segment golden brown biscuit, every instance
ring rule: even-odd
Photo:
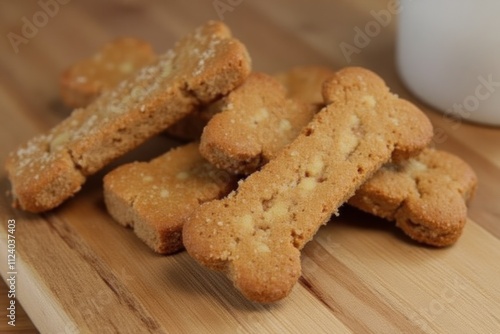
[[[125,226],[131,226],[138,237],[155,251],[164,254],[169,254],[182,249],[182,227],[188,216],[203,203],[226,195],[236,186],[236,178],[227,173],[214,167],[200,156],[197,143],[191,143],[171,150],[149,162],[137,162],[123,165],[107,174],[104,178],[104,198],[108,211],[115,220]]]
[[[131,76],[140,69],[156,60],[157,56],[149,43],[132,37],[123,37],[115,40],[107,44],[93,56],[82,60],[71,66],[62,73],[60,79],[60,87],[62,100],[68,106],[73,108],[84,107],[88,105],[104,91],[114,87],[123,80]]]
[[[287,71],[274,75],[275,78],[285,87],[288,97],[302,101],[304,103],[322,107],[324,104],[323,98],[321,93],[323,82],[325,81],[334,75],[335,71],[327,67],[321,66],[310,65],[308,66],[300,66],[292,68]]]
[[[295,67],[285,72],[279,73],[273,76],[276,80],[280,82],[285,89],[287,98],[297,100],[310,106],[310,108],[303,108],[303,111],[312,116],[315,107],[319,111],[324,104],[321,94],[321,88],[324,81],[336,72],[327,67],[310,65],[310,66]],[[199,139],[205,126],[208,122],[216,113],[220,112],[223,106],[222,100],[219,101],[195,113],[189,115],[184,119],[171,126],[167,131],[168,134],[181,139]],[[300,124],[301,127],[306,124]]]
[[[62,99],[65,104],[71,107],[85,107],[89,104],[103,92],[112,88],[122,81],[130,77],[141,68],[153,62],[157,57],[148,43],[131,37],[123,37],[107,44],[92,57],[79,61],[62,73],[60,82]],[[204,127],[208,121],[205,111],[206,107],[201,110],[191,113],[172,125],[166,130],[166,134],[181,140],[198,140]]]
[[[265,73],[252,73],[242,85],[232,92],[225,98],[220,112],[213,117],[204,128],[201,138],[200,151],[205,158],[218,167],[236,174],[250,174],[274,157],[282,148],[293,140],[310,120],[317,110],[296,100],[287,98],[284,87],[275,79]]]
[[[430,142],[432,135],[432,126],[426,116],[414,106],[390,93],[384,82],[372,72],[359,68],[348,68],[338,72],[325,83],[323,92],[327,106],[318,113],[297,138],[259,171],[252,174],[241,182],[237,190],[226,198],[204,204],[188,219],[183,230],[183,242],[189,254],[200,263],[210,268],[224,271],[238,288],[248,299],[260,302],[272,302],[287,296],[301,275],[300,251],[316,232],[354,193],[356,189],[392,158],[398,159],[416,154]]]
[[[228,28],[220,22],[211,21],[178,42],[173,50],[160,57],[155,63],[142,69],[130,79],[123,81],[113,89],[105,92],[86,108],[76,110],[65,120],[45,134],[36,137],[9,155],[6,165],[8,176],[11,182],[15,206],[28,211],[39,212],[54,208],[78,191],[88,175],[95,173],[112,160],[137,146],[149,138],[159,133],[203,104],[207,104],[228,93],[243,82],[250,71],[250,59],[243,44],[232,37]]]
[[[349,204],[369,213],[392,221],[396,221],[396,225],[414,240],[434,246],[447,246],[453,244],[460,236],[467,218],[467,210],[466,203],[474,194],[477,183],[477,178],[471,167],[459,158],[449,153],[428,148],[415,157],[397,164],[392,163],[384,166],[369,180],[360,187],[349,201]]]

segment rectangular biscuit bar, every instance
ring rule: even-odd
[[[105,92],[97,99],[85,108],[75,110],[68,118],[45,134],[35,137],[16,151],[10,154],[6,163],[6,167],[11,184],[15,207],[34,212],[45,211],[56,207],[79,190],[87,176],[95,173],[112,160],[142,143],[149,138],[159,133],[186,115],[192,112],[201,104],[207,104],[224,95],[242,83],[250,71],[250,59],[244,46],[232,37],[227,27],[219,22],[209,22],[178,42],[173,51],[168,52],[159,58],[157,62],[141,70],[131,78],[122,82],[113,89]]]
[[[177,252],[183,248],[181,234],[184,223],[192,212],[205,202],[223,197],[233,190],[238,178],[216,168],[200,156],[198,149],[198,143],[194,142],[173,149],[149,162],[136,162],[120,166],[106,175],[103,180],[104,188],[104,198],[107,209],[110,214],[116,221],[125,226],[131,226],[138,237],[142,240],[157,253],[166,254]]]

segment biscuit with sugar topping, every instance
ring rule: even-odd
[[[147,42],[131,37],[123,37],[106,44],[93,56],[76,62],[61,74],[60,83],[62,100],[66,105],[74,108],[79,107],[85,107],[105,91],[111,89],[120,82],[132,76],[135,72],[153,62],[157,57],[152,48]],[[212,103],[208,106],[204,106],[199,110],[189,114],[169,127],[166,131],[168,135],[184,140],[195,140],[199,139],[203,128],[213,113]]]
[[[372,214],[395,222],[398,227],[414,240],[431,245],[442,247],[455,243],[460,236],[467,219],[467,203],[474,194],[477,183],[477,177],[469,165],[453,154],[429,148],[424,150],[417,156],[396,164],[390,163],[381,168],[373,177],[362,185],[348,203],[353,206]]]
[[[408,158],[423,149],[432,139],[432,126],[427,117],[412,104],[393,95],[382,80],[372,72],[359,68],[347,68],[338,72],[323,85],[323,93],[327,106],[317,113],[296,139],[260,170],[252,174],[242,181],[236,191],[225,198],[204,204],[188,219],[183,230],[183,241],[188,253],[201,264],[213,269],[224,271],[247,299],[261,302],[274,302],[288,295],[301,275],[300,251],[322,225],[354,194],[355,190],[367,180],[384,164],[394,159]]]
[[[250,60],[244,45],[232,37],[228,28],[221,22],[211,21],[179,41],[173,50],[163,55],[154,63],[142,69],[134,75],[103,94],[86,108],[76,110],[66,119],[46,133],[36,137],[8,156],[6,167],[11,184],[15,207],[34,212],[46,211],[57,206],[77,192],[85,181],[87,176],[92,175],[114,159],[127,152],[168,127],[203,104],[208,104],[228,93],[241,84],[250,72]]]
[[[236,186],[236,177],[216,168],[200,156],[197,142],[173,149],[149,162],[136,162],[123,165],[108,173],[104,178],[104,197],[107,209],[111,216],[119,223],[125,226],[131,226],[138,237],[142,240],[157,253],[168,254],[178,251],[182,249],[182,226],[191,213],[204,202],[220,198],[228,194]]]
[[[205,158],[218,167],[236,174],[250,174],[266,163],[297,136],[301,130],[311,119],[316,112],[316,108],[295,99],[286,98],[286,89],[274,78],[264,73],[252,73],[242,85],[225,97],[220,112],[213,116],[204,129],[201,137],[200,152]]]
[[[105,45],[94,55],[90,57],[79,61],[68,68],[61,74],[60,81],[60,89],[63,102],[68,106],[74,108],[85,107],[98,97],[103,91],[111,89],[123,80],[131,76],[140,69],[153,62],[157,57],[150,44],[137,38],[129,37],[123,37],[110,42]]]

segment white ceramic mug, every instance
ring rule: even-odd
[[[500,126],[500,0],[400,0],[397,45],[397,65],[402,79],[410,90],[419,98],[443,112],[463,120],[491,125]]]

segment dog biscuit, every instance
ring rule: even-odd
[[[142,69],[129,79],[121,82],[118,86],[101,94],[99,98],[85,108],[76,110],[65,120],[45,134],[36,137],[8,156],[6,167],[11,183],[15,206],[28,211],[39,212],[54,208],[78,191],[88,175],[95,173],[112,160],[142,143],[149,138],[159,133],[203,104],[208,104],[239,86],[250,72],[250,59],[243,44],[231,37],[229,29],[223,23],[211,21],[179,41],[173,50],[160,57],[155,63]]]
[[[197,210],[184,225],[183,236],[184,245],[190,255],[200,263],[210,268],[226,272],[235,285],[248,299],[260,302],[273,302],[287,296],[301,275],[300,251],[322,225],[354,194],[355,190],[387,162],[416,154],[430,142],[432,135],[432,127],[427,117],[414,106],[390,93],[383,80],[370,71],[359,68],[347,68],[338,72],[323,85],[323,93],[327,106],[318,112],[297,138],[259,171],[252,174],[239,184],[238,189],[223,199],[206,203]]]
[[[414,186],[410,181],[415,179],[409,166],[419,162],[424,163],[420,159],[427,161],[431,157],[436,160],[442,158],[441,164],[433,164],[434,168],[426,170],[425,176],[430,182],[434,182],[435,186],[428,185],[428,190],[437,197],[438,193],[442,201],[448,201],[455,204],[446,204],[449,212],[444,216],[439,210],[427,211],[427,215],[423,217],[424,208],[422,207],[414,213],[422,223],[418,225],[408,225],[400,217],[398,225],[402,227],[403,231],[418,241],[436,246],[446,246],[455,242],[459,237],[467,217],[465,202],[470,195],[475,184],[473,171],[464,162],[448,153],[427,149],[411,162],[403,161],[399,164],[389,164],[381,169],[373,178],[369,180],[359,189],[354,197],[350,199],[349,203],[365,211],[390,220],[396,220],[395,213],[407,197],[415,201]],[[322,83],[335,73],[327,68],[312,66],[295,68],[277,75],[278,79],[285,87],[289,97],[295,97],[312,105],[319,106],[316,90],[320,96]],[[443,182],[449,181],[445,174],[452,174],[452,170],[447,171],[444,167],[453,168],[463,174],[461,180],[457,174],[456,179],[462,183],[455,183],[463,193],[462,200],[455,200],[457,192],[443,192]],[[245,119],[236,118],[231,126],[236,127],[242,126],[235,121],[249,122]],[[241,138],[242,143],[246,143],[245,138]],[[421,205],[428,201],[420,201]],[[433,200],[434,205],[439,202]],[[403,209],[408,209],[406,204]],[[445,161],[448,165],[442,165]]]
[[[312,66],[307,66],[295,67],[287,71],[272,76],[284,86],[288,98],[299,100],[301,102],[309,105],[319,111],[324,104],[321,94],[321,88],[324,81],[336,72],[327,67],[310,65]],[[198,112],[188,115],[185,120],[181,120],[169,128],[167,132],[173,136],[182,139],[199,139],[205,126],[212,117],[222,109],[223,101],[220,100],[202,109]],[[310,113],[313,111],[309,108],[305,108],[304,112]]]
[[[176,252],[182,249],[182,227],[188,216],[202,203],[227,195],[236,185],[236,177],[216,168],[200,156],[197,142],[173,149],[149,162],[136,162],[123,165],[108,173],[104,178],[104,200],[109,213],[116,221],[125,226],[131,226],[138,237],[155,251],[162,254],[168,254]]]
[[[103,92],[112,88],[122,81],[130,77],[141,68],[152,62],[157,57],[148,43],[131,37],[123,37],[107,44],[92,57],[77,62],[61,74],[61,96],[64,103],[72,108],[85,107],[89,104]],[[208,121],[207,115],[211,115],[206,106],[187,115],[177,122],[173,124],[166,130],[166,134],[181,140],[199,140],[203,128]]]
[[[93,56],[78,62],[71,66],[62,73],[60,79],[60,89],[63,102],[68,106],[74,108],[85,107],[98,97],[103,91],[108,90],[114,87],[123,80],[130,77],[141,68],[155,61],[157,57],[149,43],[132,37],[123,37],[108,43]]]
[[[414,240],[431,245],[442,247],[455,243],[460,236],[467,218],[467,203],[474,194],[477,183],[477,178],[471,167],[458,157],[446,152],[429,148],[421,152],[418,156],[396,164],[390,163],[381,168],[374,176],[360,187],[348,203],[355,207],[372,214],[395,222],[398,227]]]
[[[282,148],[293,140],[310,120],[316,111],[316,109],[294,99],[288,99],[284,88],[277,80],[266,74],[260,73],[252,73],[243,84],[226,97],[220,112],[213,116],[204,129],[201,138],[200,151],[203,156],[217,167],[236,174],[250,174],[274,157]]]

